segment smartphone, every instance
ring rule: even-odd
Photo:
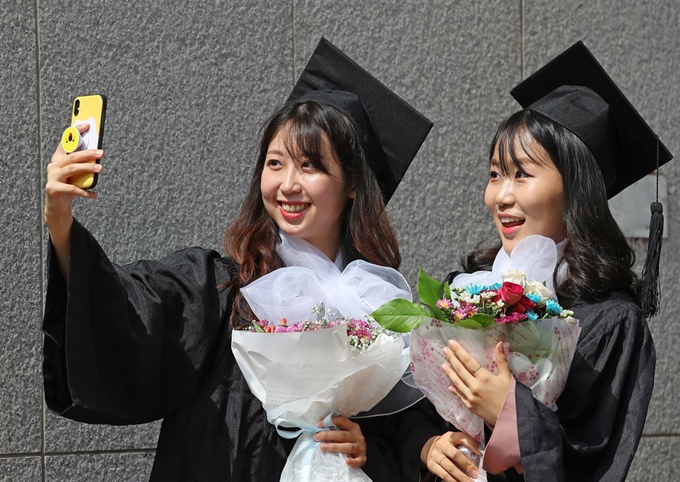
[[[62,146],[67,153],[88,149],[102,149],[107,100],[105,96],[100,94],[77,96],[73,102],[72,106],[70,127],[65,130],[62,137]],[[91,189],[96,186],[99,176],[95,173],[89,173],[73,178],[70,183],[84,189]],[[90,125],[89,129],[81,135],[74,127],[85,122]],[[99,162],[93,158],[92,163]]]

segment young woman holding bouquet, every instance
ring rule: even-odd
[[[226,258],[208,249],[188,248],[157,261],[141,261],[123,267],[112,264],[90,233],[71,216],[73,198],[95,199],[95,194],[69,184],[69,177],[102,169],[85,161],[104,156],[102,151],[85,151],[68,154],[59,146],[49,164],[44,217],[50,232],[49,279],[45,315],[44,380],[47,405],[57,414],[87,423],[134,424],[163,419],[151,480],[170,481],[277,482],[294,441],[281,438],[266,417],[261,404],[249,390],[230,349],[231,332],[254,318],[238,289],[285,264],[277,252],[280,233],[306,241],[340,265],[359,258],[381,266],[397,268],[401,261],[395,237],[384,207],[432,126],[430,122],[323,39],[287,103],[267,121],[249,188],[240,212],[225,236]],[[352,421],[342,416],[332,419],[340,430],[317,433],[323,450],[345,453],[348,465],[359,466],[376,482],[419,480],[421,446],[442,428],[434,410],[422,401],[394,415]],[[392,115],[368,116],[368,109],[379,114],[386,108]]]
[[[449,363],[443,367],[451,382],[450,391],[460,397],[466,406],[485,421],[486,448],[483,463],[489,481],[624,481],[640,439],[653,387],[655,360],[654,345],[645,319],[653,312],[655,304],[632,269],[634,254],[609,211],[607,200],[673,157],[580,41],[513,89],[512,94],[525,109],[503,121],[493,141],[490,156],[490,177],[484,198],[500,235],[499,246],[470,253],[463,265],[467,274],[491,269],[495,259],[504,251],[508,255],[531,235],[542,235],[557,243],[558,261],[552,281],[561,305],[573,310],[582,328],[565,387],[554,411],[534,399],[530,389],[513,379],[500,343],[495,352],[500,373],[493,375],[452,340],[444,350]],[[453,432],[429,444],[428,468],[445,480],[468,480],[460,464],[461,456],[453,445],[464,442],[475,445],[465,434]]]

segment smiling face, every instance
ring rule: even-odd
[[[493,217],[505,251],[509,254],[520,240],[531,235],[540,235],[551,238],[557,243],[566,238],[566,231],[563,212],[564,206],[564,199],[562,177],[555,165],[543,148],[525,133],[515,138],[514,153],[518,166],[512,159],[511,153],[506,150],[501,157],[497,143],[490,164],[490,177],[485,193],[485,203]]]
[[[285,125],[277,133],[269,144],[260,181],[260,188],[266,211],[283,233],[298,238],[302,238],[323,252],[329,259],[334,260],[341,243],[342,214],[353,192],[350,186],[344,182],[342,169],[326,134],[321,132],[322,141],[319,152],[321,162],[326,172],[296,152],[291,153],[287,147],[287,136],[290,132]]]

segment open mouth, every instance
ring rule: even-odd
[[[296,219],[302,216],[311,205],[311,203],[297,203],[279,202],[279,209],[281,214],[285,219],[292,220]]]
[[[525,220],[521,218],[507,217],[503,217],[499,219],[504,230],[509,230],[513,228],[518,227],[524,224]]]
[[[295,203],[293,204],[280,202],[279,204],[282,210],[288,213],[294,214],[302,211],[309,207],[311,203]]]

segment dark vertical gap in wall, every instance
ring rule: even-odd
[[[524,80],[525,76],[525,64],[524,60],[525,56],[525,0],[520,0],[520,81]]]
[[[40,280],[40,297],[41,303],[44,299],[45,274],[44,269],[45,249],[44,242],[45,238],[44,225],[42,217],[42,207],[44,203],[44,197],[42,185],[44,177],[42,128],[41,103],[42,90],[41,81],[41,54],[40,31],[40,0],[35,0],[34,8],[35,32],[36,98],[36,111],[38,130],[38,142],[37,151],[39,167],[39,177],[38,181],[39,202],[37,213],[38,232],[40,237],[39,242],[39,272],[41,273]],[[40,452],[42,481],[46,482],[46,463],[45,459],[46,445],[46,409],[44,399],[44,389],[41,384],[42,401],[41,422],[41,448]],[[40,352],[42,354],[42,346]]]
[[[296,41],[295,18],[296,17],[295,2],[297,0],[291,0],[291,7],[292,43],[292,84],[291,89],[295,86],[296,76]]]

